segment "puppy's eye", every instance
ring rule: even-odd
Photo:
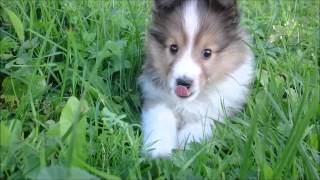
[[[212,50],[210,49],[205,49],[202,53],[202,54],[205,59],[211,58],[210,57],[212,54]]]
[[[173,44],[171,45],[170,46],[170,51],[172,54],[176,54],[177,53],[179,49],[178,45],[174,44]]]

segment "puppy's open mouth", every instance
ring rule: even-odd
[[[191,96],[192,94],[192,93],[188,87],[181,85],[177,85],[175,89],[175,91],[176,95],[182,98],[186,98]]]

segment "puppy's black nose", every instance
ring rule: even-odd
[[[179,85],[184,86],[188,88],[190,88],[192,86],[193,80],[186,78],[179,78],[176,80],[176,84]]]

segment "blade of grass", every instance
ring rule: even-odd
[[[301,142],[302,139],[304,135],[304,132],[309,124],[310,120],[312,119],[319,109],[319,103],[318,105],[319,96],[316,91],[311,93],[312,97],[308,103],[308,107],[310,107],[304,113],[304,117],[301,117],[308,97],[308,90],[303,96],[303,98],[300,103],[300,105],[297,112],[294,117],[296,117],[295,123],[293,128],[292,129],[290,134],[286,145],[283,151],[280,156],[279,160],[275,165],[274,167],[275,171],[274,175],[274,179],[278,179],[281,177],[282,171],[284,171],[290,164],[297,150],[298,146]],[[319,87],[315,89],[319,92]],[[273,97],[269,96],[267,97],[271,98]],[[312,94],[315,93],[317,94]]]
[[[24,42],[25,37],[24,34],[24,29],[23,24],[20,19],[15,13],[8,9],[3,7],[4,10],[7,14],[8,15],[11,22],[12,23],[16,33],[17,33],[19,39],[21,43]]]

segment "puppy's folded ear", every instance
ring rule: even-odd
[[[237,0],[217,0],[220,4],[226,8],[230,8],[231,7],[236,6]]]
[[[154,0],[154,9],[158,11],[161,10],[168,10],[172,9],[176,6],[180,4],[183,0]]]
[[[227,27],[233,28],[239,24],[240,20],[240,13],[237,4],[237,0],[206,0],[208,7],[213,11],[220,14],[224,25]]]
[[[206,0],[209,6],[214,8],[223,9],[228,9],[234,7],[238,6],[237,5],[237,0]]]

